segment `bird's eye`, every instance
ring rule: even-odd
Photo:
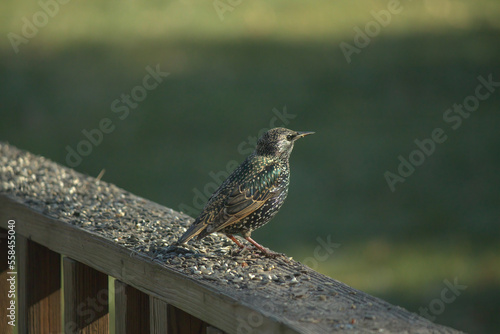
[[[293,137],[292,135],[287,135],[286,139],[289,141],[291,141]]]

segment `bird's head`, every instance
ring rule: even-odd
[[[273,128],[268,131],[258,139],[257,146],[255,151],[257,155],[272,156],[277,156],[283,158],[288,159],[292,151],[294,144],[294,142],[298,139],[311,134],[314,134],[314,132],[299,132],[291,130],[284,128]]]

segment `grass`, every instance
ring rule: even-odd
[[[348,64],[339,46],[340,42],[353,43],[355,25],[362,29],[373,19],[371,11],[387,10],[388,1],[319,1],[312,3],[293,1],[244,1],[220,20],[211,2],[185,0],[165,2],[72,1],[59,7],[59,12],[16,54],[5,37],[0,42],[0,139],[66,165],[66,145],[75,148],[84,137],[81,130],[97,128],[102,117],[111,119],[116,127],[75,169],[96,176],[105,167],[104,180],[177,210],[183,204],[192,206],[196,191],[213,181],[208,173],[227,170],[227,162],[244,160],[237,146],[270,124],[274,108],[295,115],[286,126],[299,130],[311,130],[317,133],[297,144],[291,160],[292,174],[290,194],[281,212],[271,224],[253,233],[260,243],[301,260],[313,256],[318,237],[328,236],[341,247],[316,269],[328,275],[416,312],[439,296],[445,279],[459,278],[469,288],[434,321],[470,332],[496,333],[500,327],[495,315],[500,309],[498,298],[500,293],[498,207],[499,121],[500,90],[495,92],[455,131],[443,119],[443,112],[475,92],[479,75],[500,81],[500,2],[492,0],[422,1],[400,1],[403,8]],[[435,127],[441,127],[449,138],[392,193],[383,176],[386,171],[397,171],[399,154],[406,157],[416,148],[413,140],[428,138]],[[172,73],[122,120],[111,109],[111,102],[141,84],[148,65]],[[22,32],[22,17],[31,18],[40,8],[36,2],[1,1],[0,33]]]

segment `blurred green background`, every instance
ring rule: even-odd
[[[286,127],[317,132],[297,144],[291,159],[292,177],[288,200],[272,223],[254,233],[255,239],[274,250],[284,252],[345,283],[418,313],[420,308],[429,308],[435,322],[473,333],[498,333],[500,329],[500,229],[499,225],[500,91],[499,87],[455,130],[442,118],[445,111],[475,93],[479,75],[500,82],[500,2],[496,0],[443,0],[403,1],[384,27],[374,21],[373,12],[388,11],[389,1],[198,1],[71,1],[67,3],[6,0],[0,1],[0,139],[68,166],[66,147],[77,149],[80,142],[86,139],[82,131],[96,129],[103,118],[109,118],[114,127],[74,169],[93,176],[106,169],[103,179],[139,195],[178,210],[199,212],[197,194],[213,190],[211,173],[226,171],[229,162],[242,162],[254,136],[270,125],[277,112],[291,114]],[[397,183],[392,193],[383,174],[387,171],[397,174],[399,154],[407,159],[416,146],[413,140],[429,138],[434,128],[442,128],[447,138],[404,183]],[[170,74],[126,115],[114,112],[111,105],[124,94],[138,94],[148,67],[158,66]],[[339,45],[343,42],[355,46],[356,27],[373,35],[347,61]],[[451,303],[440,302],[446,280],[467,286]],[[341,245],[326,257],[319,238]]]

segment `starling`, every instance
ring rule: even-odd
[[[287,196],[290,176],[289,163],[289,158],[296,140],[315,132],[298,132],[283,128],[275,128],[266,132],[258,141],[255,151],[247,157],[245,161],[231,174],[211,196],[201,213],[176,244],[184,244],[194,237],[199,240],[208,235],[215,232],[220,232],[225,234],[241,248],[245,248],[232,234],[240,234],[249,242],[267,256],[273,257],[277,255],[266,249],[251,238],[252,231],[268,223],[279,210]]]

